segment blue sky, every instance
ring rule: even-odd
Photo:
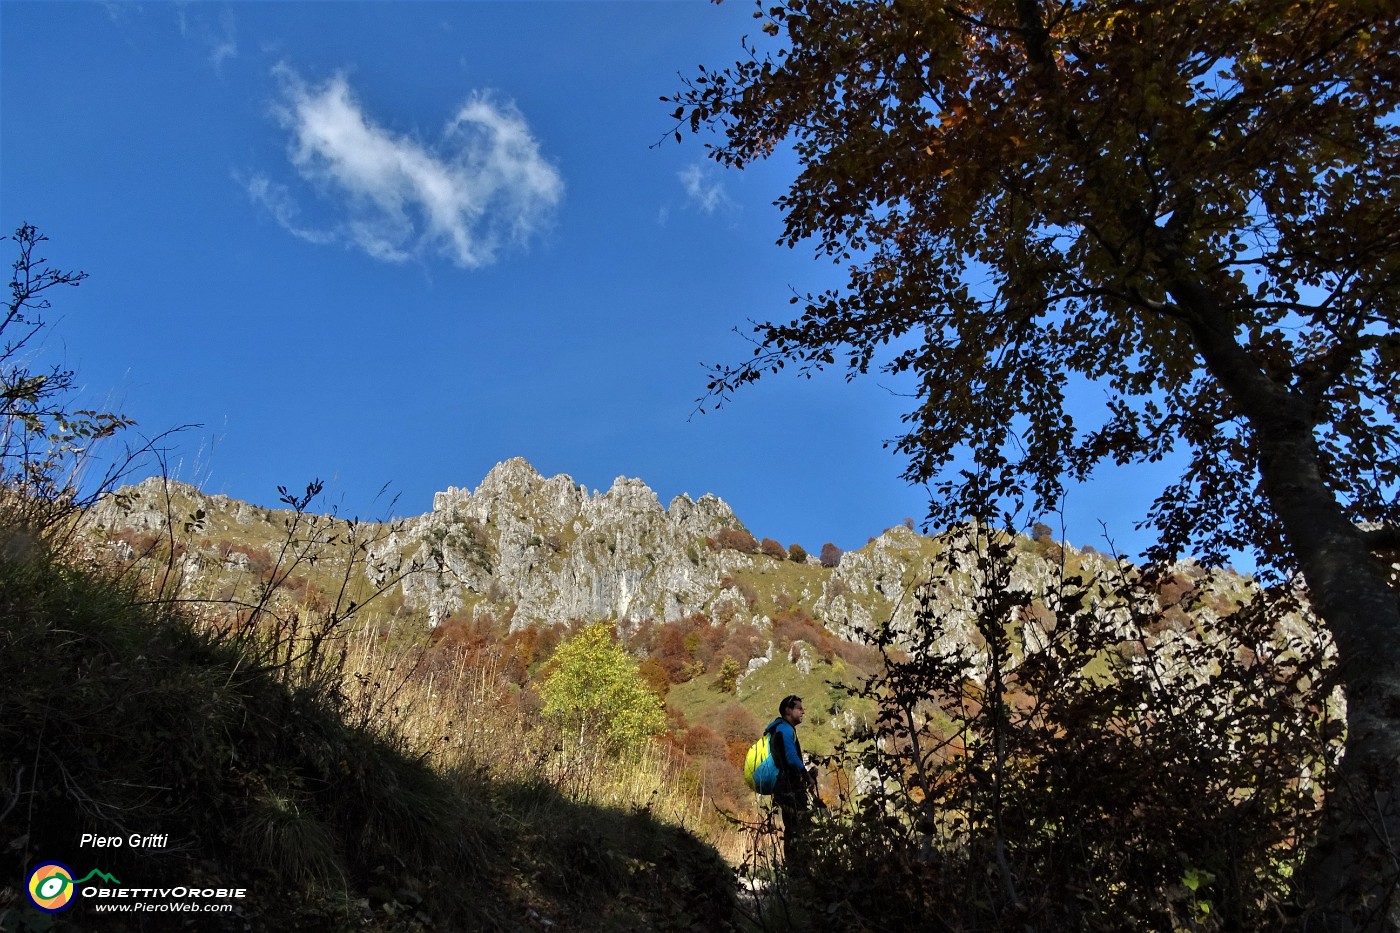
[[[341,514],[380,517],[382,487],[399,496],[395,515],[427,512],[434,490],[476,486],[495,462],[521,455],[547,476],[565,472],[591,489],[607,489],[618,475],[641,477],[661,496],[719,494],[760,538],[853,548],[906,517],[923,518],[927,496],[901,480],[902,460],[885,448],[909,402],[888,379],[771,377],[716,412],[694,415],[708,364],[746,357],[745,321],[786,316],[790,294],[836,284],[840,272],[807,250],[776,247],[782,219],[772,204],[796,171],[785,156],[734,173],[706,161],[702,138],[671,139],[666,96],[700,65],[719,66],[740,57],[740,36],[757,33],[748,2],[280,3],[4,3],[0,5],[0,226],[38,225],[55,264],[91,274],[82,287],[57,295],[47,353],[77,370],[88,404],[123,410],[147,433],[193,424],[169,443],[175,477],[258,504],[275,505],[278,484],[299,488],[319,476]],[[1131,526],[1145,512],[1156,477],[1119,470],[1068,498],[1068,539],[1105,548],[1101,519],[1120,550],[1134,555],[1146,542]]]

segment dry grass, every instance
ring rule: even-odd
[[[731,863],[743,858],[744,839],[716,811],[703,787],[685,772],[682,754],[657,742],[618,759],[596,749],[575,749],[523,702],[519,689],[502,675],[503,666],[490,657],[482,663],[471,663],[460,655],[430,665],[420,649],[394,647],[372,633],[361,630],[349,637],[344,681],[353,705],[364,710],[374,727],[393,731],[441,772],[458,775],[464,780],[517,785],[544,783],[574,802],[622,810],[645,810],[666,823],[689,830],[717,848]]]
[[[733,865],[745,860],[745,836],[718,812],[701,779],[677,749],[655,742],[621,759],[571,745],[541,719],[532,692],[505,677],[505,664],[488,650],[470,655],[429,647],[415,620],[388,618],[381,607],[390,586],[367,589],[364,572],[373,546],[389,526],[351,523],[297,509],[281,512],[256,511],[249,527],[233,528],[216,512],[192,522],[199,500],[181,483],[161,484],[154,498],[165,527],[126,549],[114,548],[111,528],[92,527],[82,540],[87,563],[101,563],[154,600],[176,601],[216,633],[238,633],[258,663],[290,664],[282,675],[286,682],[341,694],[336,703],[348,721],[389,738],[474,792],[507,785],[547,787],[573,803],[646,813],[708,841]],[[241,537],[250,533],[255,542],[234,549],[271,555],[271,566],[238,567],[215,546],[222,535]]]

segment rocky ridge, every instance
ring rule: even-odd
[[[452,619],[508,621],[512,629],[564,621],[616,620],[624,628],[647,619],[670,622],[699,612],[721,622],[748,622],[766,628],[778,612],[800,608],[838,636],[850,638],[890,621],[898,629],[912,624],[919,585],[927,581],[930,562],[948,543],[944,538],[923,536],[904,526],[890,528],[860,549],[844,553],[834,567],[723,546],[721,531],[746,530],[729,505],[713,495],[675,497],[666,507],[641,479],[619,477],[606,492],[590,492],[565,474],[545,478],[523,459],[513,458],[495,466],[474,490],[450,488],[435,495],[431,512],[381,527],[364,566],[375,586],[400,576],[401,611],[434,627]],[[263,535],[264,542],[275,538],[290,513],[265,509],[175,483],[152,480],[123,490],[95,510],[90,520],[109,535],[122,530],[164,534],[197,513],[205,540],[184,552],[182,570],[189,579],[216,570],[246,569],[248,557],[229,544],[228,537]],[[1058,545],[1021,541],[1013,583],[1042,594],[1058,577]],[[962,639],[971,625],[971,576],[956,568],[951,576],[936,582],[935,592],[953,611],[947,638]],[[1069,561],[1088,571],[1109,561],[1094,552],[1067,549]],[[1237,578],[1219,585],[1238,588]],[[955,620],[966,609],[967,625]],[[1196,575],[1188,561],[1181,570]],[[113,546],[130,549],[121,538]]]
[[[456,613],[510,612],[513,626],[573,619],[676,619],[710,606],[723,576],[753,562],[749,555],[708,550],[704,539],[739,523],[731,508],[715,496],[677,496],[666,508],[641,480],[619,477],[607,492],[591,494],[565,474],[546,479],[521,458],[497,464],[473,492],[455,488],[436,494],[432,512],[408,521],[384,542],[378,553],[387,572],[399,571],[404,561],[417,559],[436,571],[407,577],[403,590],[408,605],[425,610],[433,626]]]

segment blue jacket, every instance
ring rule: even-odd
[[[806,767],[794,727],[781,717],[770,724],[772,735],[770,742],[770,752],[779,769],[780,779],[786,778],[792,787],[805,787],[806,779]]]

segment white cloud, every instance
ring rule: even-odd
[[[246,183],[250,193],[292,234],[318,243],[327,238],[352,244],[378,259],[397,263],[428,253],[441,253],[463,268],[490,265],[504,246],[524,243],[546,225],[563,196],[564,184],[558,171],[543,158],[524,118],[513,104],[474,92],[446,124],[440,143],[432,147],[374,124],[356,101],[344,75],[336,75],[319,87],[308,86],[291,69],[281,65],[276,71],[283,84],[283,98],[276,115],[290,134],[289,158],[298,175],[331,204],[338,219],[326,230],[307,229],[297,222],[299,209],[290,191],[259,176]]]
[[[680,171],[678,177],[689,199],[706,214],[712,214],[722,208],[731,209],[737,206],[729,196],[722,182],[710,179],[708,170],[700,165],[690,165]]]

